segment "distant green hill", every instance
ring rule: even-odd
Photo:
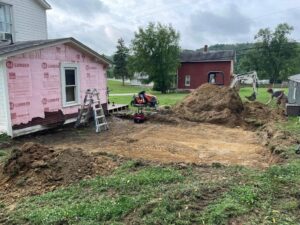
[[[234,50],[238,52],[241,52],[245,50],[246,49],[252,48],[254,47],[254,43],[239,43],[235,44],[217,44],[209,46],[209,50]],[[202,49],[204,48],[200,49],[200,50],[204,50]]]

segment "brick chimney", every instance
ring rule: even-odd
[[[208,51],[208,45],[205,45],[204,48],[204,53],[207,53]]]

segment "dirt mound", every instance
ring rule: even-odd
[[[228,87],[221,87],[214,85],[209,84],[205,84],[195,90],[182,101],[174,107],[173,106],[173,111],[179,118],[195,122],[205,122],[219,124],[224,124],[228,125],[233,126],[239,125],[240,121],[240,115],[244,109],[242,101],[238,93],[234,90]]]
[[[27,143],[23,145],[21,149],[14,149],[11,154],[11,156],[7,161],[4,166],[3,172],[7,175],[11,177],[14,177],[18,175],[22,172],[26,172],[31,169],[35,168],[36,164],[36,162],[43,162],[43,158],[48,156],[54,153],[54,150],[45,147],[37,144],[31,143]]]
[[[258,131],[259,136],[263,145],[268,146],[272,153],[274,153],[281,156],[281,158],[286,158],[287,156],[286,152],[287,153],[290,149],[290,148],[299,144],[300,144],[300,142],[296,136],[287,131],[283,131],[278,129],[274,124],[270,123],[268,123],[260,128]]]
[[[255,128],[266,124],[272,122],[285,119],[284,111],[280,109],[273,109],[259,102],[247,102],[243,103],[237,91],[228,87],[218,86],[209,84],[205,84],[195,90],[182,101],[172,108],[172,114],[181,119],[196,122],[205,122],[209,123],[227,125],[232,127],[237,126],[242,126],[246,128]]]
[[[23,176],[29,173],[34,172],[36,176],[34,177],[38,177],[45,182],[53,182],[70,183],[81,179],[88,175],[92,175],[93,171],[93,164],[94,160],[91,156],[84,154],[82,150],[79,149],[75,150],[68,149],[60,151],[56,151],[53,149],[38,144],[32,143],[27,143],[22,146],[22,148],[13,150],[11,157],[9,159],[4,166],[4,173],[12,178],[19,176]]]
[[[2,168],[0,168],[0,201],[12,203],[17,199],[26,196],[42,194],[46,192],[55,190],[57,187],[64,186],[77,182],[83,179],[88,179],[97,176],[108,175],[112,173],[112,171],[120,165],[121,159],[116,157],[100,154],[95,154],[87,153],[83,150],[79,148],[75,148],[63,149],[46,147],[46,146],[30,142],[25,144],[21,148],[13,149],[11,156]]]
[[[5,164],[0,175],[1,179],[0,192],[7,193],[11,195],[15,195],[12,193],[18,193],[16,197],[39,194],[56,189],[56,187],[63,186],[85,179],[93,177],[97,175],[109,175],[120,163],[118,159],[114,159],[108,156],[103,155],[97,156],[85,153],[82,149],[55,149],[34,143],[26,143],[20,148],[13,150],[11,156]]]
[[[285,119],[284,110],[280,109],[273,109],[260,102],[245,102],[244,105],[244,110],[242,115],[243,119],[247,124],[257,126],[261,126],[274,121],[277,121]]]

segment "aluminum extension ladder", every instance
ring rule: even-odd
[[[85,94],[84,100],[82,105],[81,106],[75,125],[76,128],[82,125],[87,125],[91,116],[91,112],[93,111],[93,115],[95,124],[96,132],[98,133],[102,131],[107,130],[109,129],[108,125],[103,108],[101,104],[99,93],[96,89],[92,90],[88,89]]]

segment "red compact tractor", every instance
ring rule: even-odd
[[[145,94],[147,93],[144,91],[143,91],[139,93],[138,92],[138,96],[134,95],[133,98],[132,102],[131,100],[131,105],[137,107],[149,107],[156,108],[158,104],[157,97],[153,95],[149,94]]]
[[[137,111],[134,115],[134,122],[137,123],[143,123],[145,120],[146,119],[144,113],[143,114],[143,109],[147,107],[154,108],[156,109],[158,104],[157,97],[148,93],[147,95],[145,91],[141,91],[143,92],[138,93],[138,96],[134,95],[132,100],[131,103],[132,106],[137,107]]]

